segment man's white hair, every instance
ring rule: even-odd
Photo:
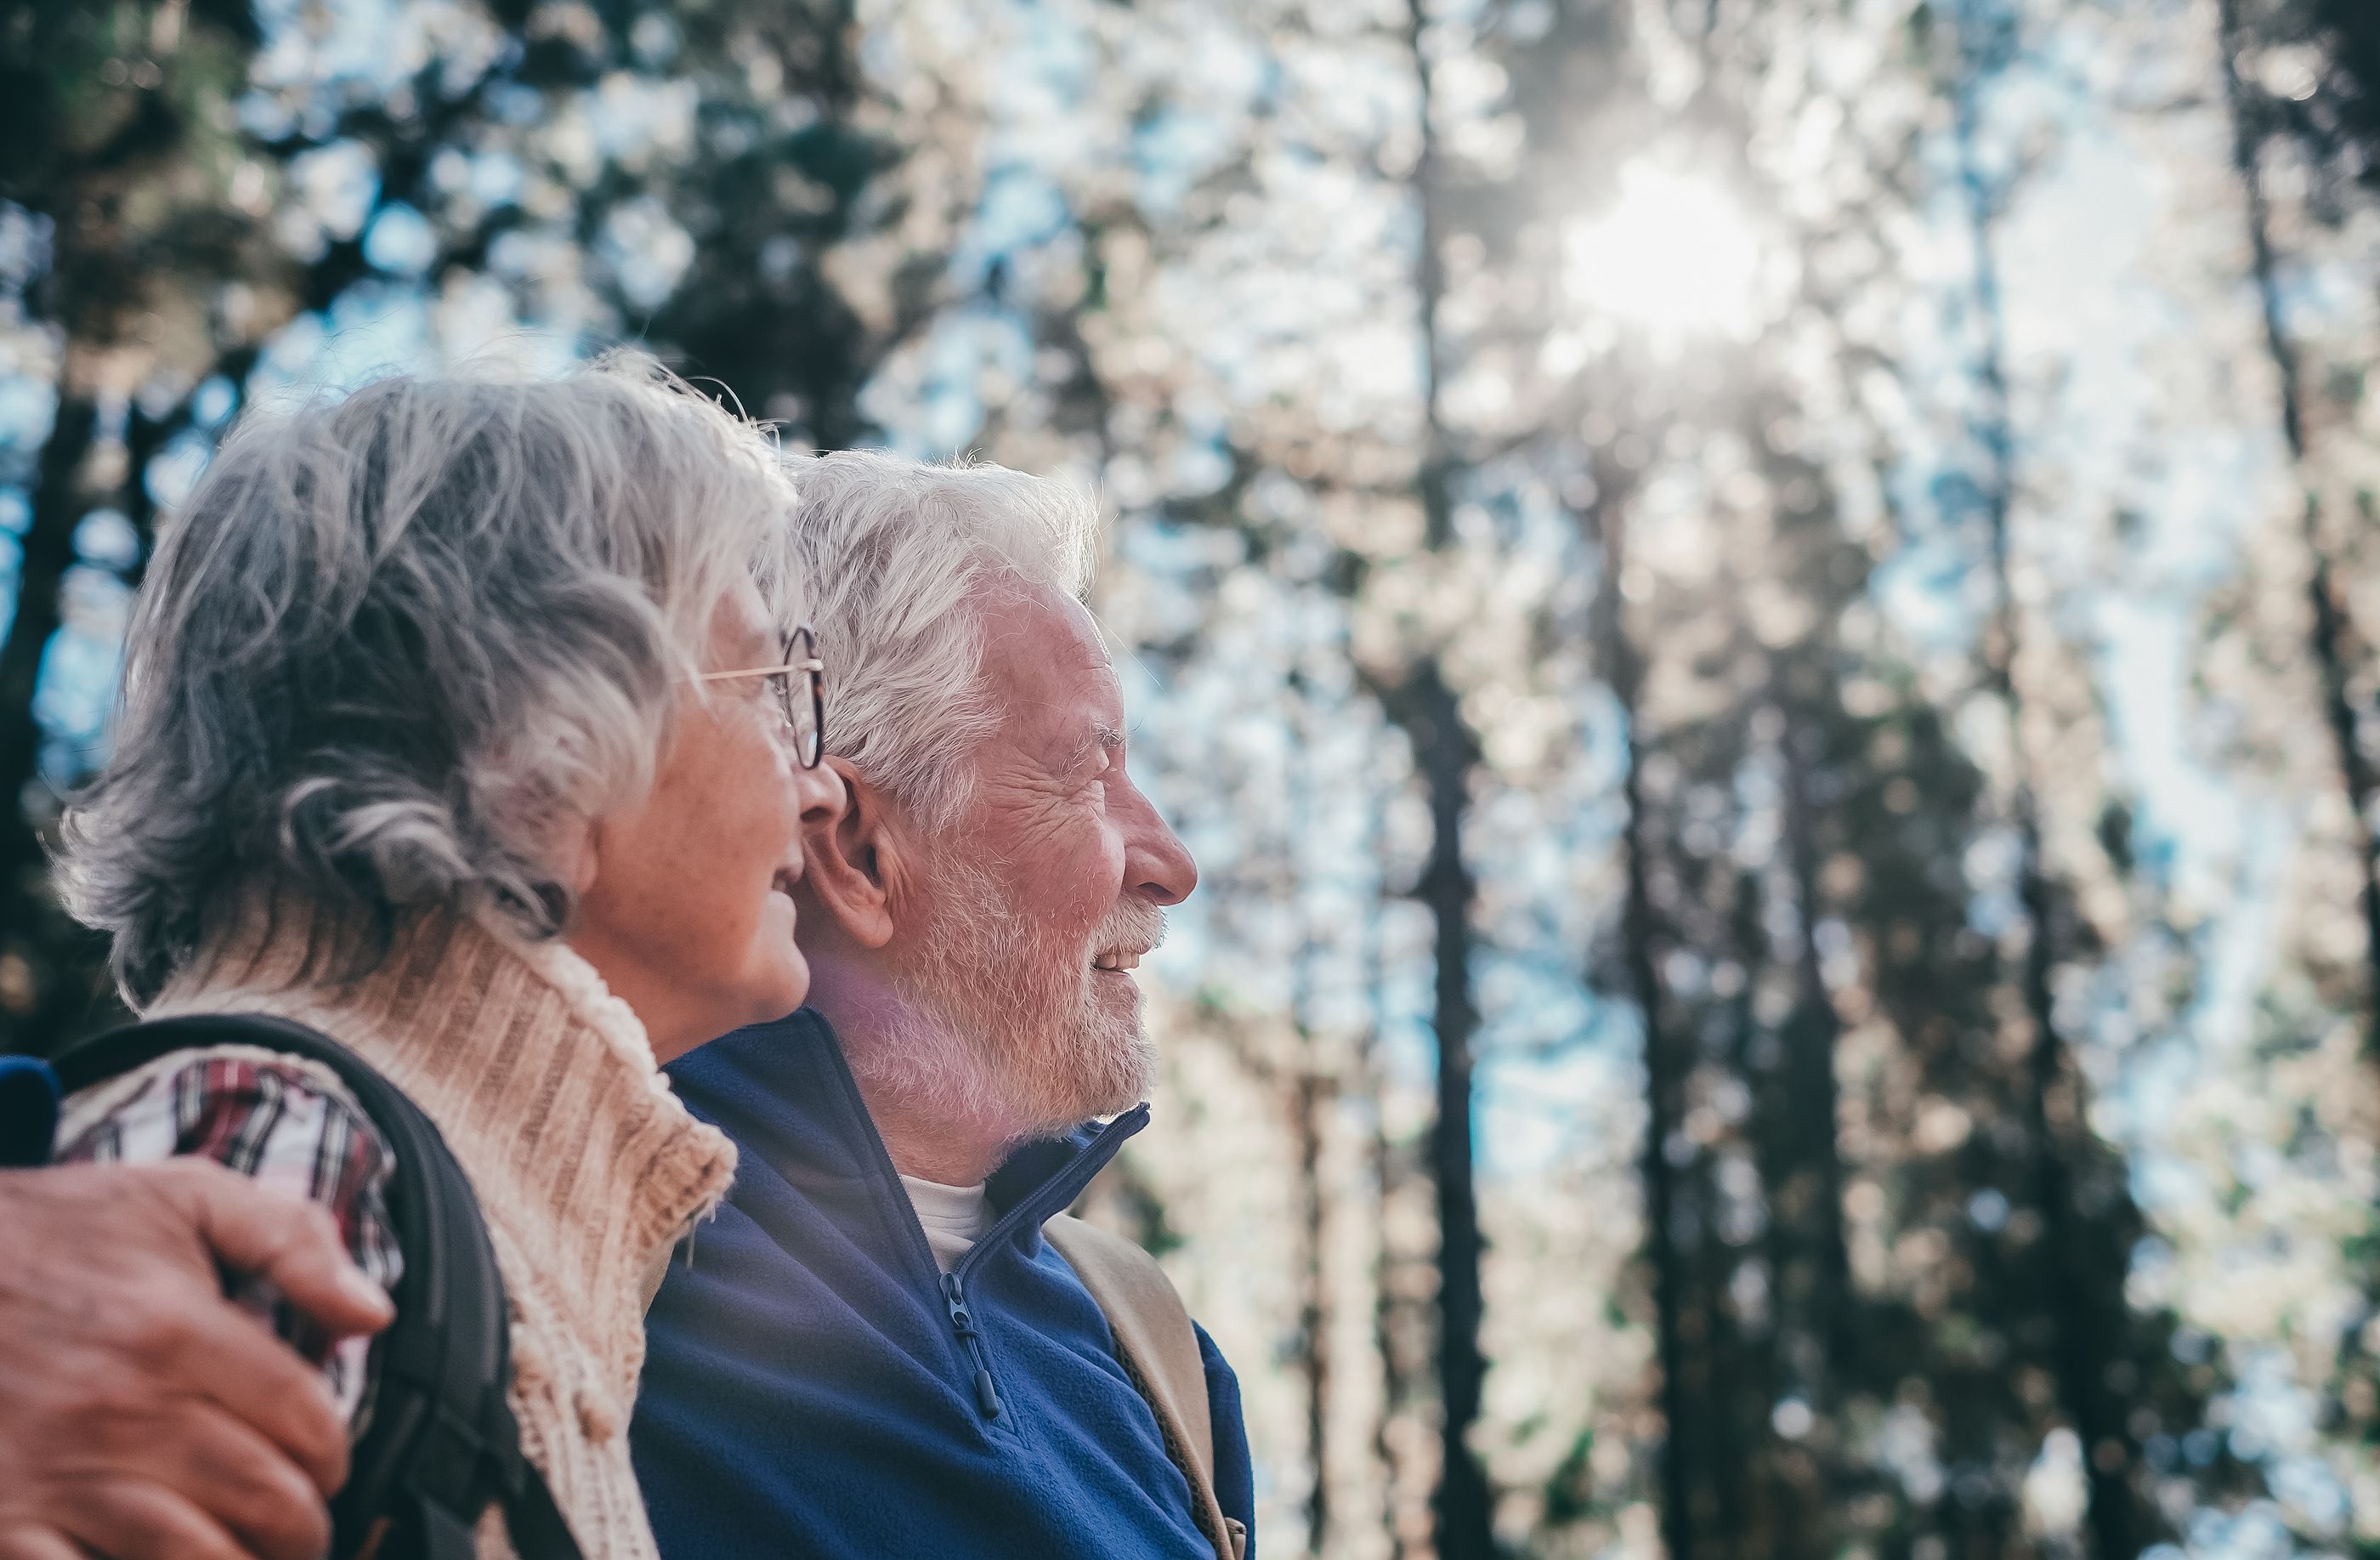
[[[131,627],[114,752],[103,774],[67,818],[59,875],[72,913],[114,935],[115,971],[130,999],[143,1003],[255,888],[295,888],[322,908],[387,926],[413,909],[490,908],[531,938],[557,935],[573,909],[562,831],[635,798],[650,785],[674,708],[699,667],[716,608],[739,580],[753,579],[782,603],[791,494],[765,435],[632,354],[552,382],[395,377],[336,403],[244,421],[225,445],[152,560]]]
[[[794,573],[808,583],[811,615],[829,669],[828,750],[859,764],[866,778],[917,812],[929,829],[945,826],[965,804],[970,770],[964,761],[998,723],[981,675],[987,591],[1000,583],[1050,589],[1079,601],[1093,576],[1099,522],[1089,494],[1068,484],[985,463],[926,463],[879,450],[786,457],[799,496],[794,524]]]

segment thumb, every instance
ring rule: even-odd
[[[267,1279],[292,1303],[336,1338],[377,1332],[393,1319],[394,1310],[385,1292],[349,1260],[334,1220],[322,1207],[257,1183],[212,1162],[182,1157],[162,1166],[167,1199],[189,1220],[220,1265],[235,1273]]]

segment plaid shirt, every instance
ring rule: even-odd
[[[393,1157],[382,1137],[343,1089],[295,1061],[261,1059],[251,1048],[179,1052],[102,1089],[117,1091],[95,1121],[75,1120],[55,1161],[151,1163],[179,1155],[199,1155],[322,1205],[334,1218],[349,1255],[368,1276],[392,1291],[403,1266],[385,1203]],[[369,1336],[331,1345],[321,1330],[262,1281],[247,1281],[232,1296],[322,1369],[335,1398],[359,1433],[367,1413]]]

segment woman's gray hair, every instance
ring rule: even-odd
[[[1049,588],[1079,600],[1093,576],[1100,521],[1088,494],[1065,483],[988,464],[927,463],[879,450],[785,457],[799,494],[793,537],[794,567],[809,586],[810,611],[830,671],[829,750],[858,762],[868,779],[917,811],[929,829],[947,824],[966,801],[965,760],[998,721],[981,675],[983,594],[997,580]]]
[[[572,827],[634,798],[649,786],[684,679],[698,670],[717,607],[740,579],[755,579],[784,612],[786,518],[793,497],[767,436],[635,355],[623,355],[556,381],[395,377],[331,405],[246,420],[225,444],[155,551],[131,626],[114,754],[67,818],[60,876],[71,912],[114,935],[114,969],[128,1000],[145,1004],[247,895],[288,891],[386,935],[414,909],[494,910],[530,938],[558,934],[574,908],[563,856]]]

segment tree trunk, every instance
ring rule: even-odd
[[[1324,1553],[1330,1529],[1328,1412],[1332,1383],[1327,1298],[1326,1208],[1321,1183],[1324,1117],[1333,1096],[1327,1081],[1307,1066],[1296,1076],[1293,1109],[1300,1172],[1300,1209],[1305,1261],[1300,1308],[1301,1361],[1306,1397],[1306,1430],[1313,1481],[1306,1506],[1307,1552],[1318,1556]]]
[[[1391,1427],[1409,1399],[1408,1378],[1399,1339],[1399,1303],[1396,1291],[1402,1264],[1389,1242],[1388,1233],[1397,1180],[1396,1152],[1388,1134],[1385,1118],[1377,1107],[1371,1149],[1380,1243],[1375,1278],[1373,1337],[1381,1370],[1381,1408],[1374,1426],[1372,1451],[1382,1479],[1381,1513],[1388,1539],[1390,1560],[1405,1560],[1405,1525],[1400,1493],[1400,1463]]]
[[[1483,1305],[1480,1272],[1484,1245],[1478,1220],[1474,1176],[1472,1036],[1475,1023],[1470,991],[1472,876],[1463,858],[1462,837],[1469,776],[1478,753],[1435,659],[1425,657],[1407,678],[1402,695],[1433,820],[1432,849],[1416,891],[1435,921],[1436,1111],[1428,1145],[1439,1226],[1439,1370],[1442,1411],[1442,1466],[1434,1505],[1439,1560],[1489,1560],[1495,1554],[1490,1491],[1467,1439],[1480,1409],[1486,1366],[1479,1341]]]
[[[2236,0],[2217,0],[2218,55],[2233,130],[2234,166],[2244,195],[2253,278],[2259,298],[2265,341],[2279,384],[2281,424],[2290,457],[2303,491],[2301,527],[2309,559],[2310,651],[2318,671],[2325,713],[2351,812],[2350,836],[2359,859],[2361,902],[2366,938],[2365,1036],[2367,1055],[2380,1060],[2380,860],[2371,823],[2375,776],[2360,740],[2359,722],[2349,689],[2349,626],[2335,587],[2333,563],[2324,541],[2319,494],[2305,468],[2308,446],[2300,365],[2284,320],[2259,154],[2263,139],[2237,59],[2248,43]]]
[[[1818,840],[1809,793],[1810,754],[1825,735],[1791,689],[1803,668],[1787,664],[1771,676],[1787,718],[1778,747],[1783,768],[1777,870],[1791,885],[1796,922],[1790,939],[1771,941],[1767,955],[1793,971],[1794,1002],[1776,1031],[1777,1050],[1765,1065],[1746,1063],[1743,1076],[1760,1080],[1759,1128],[1755,1140],[1770,1214],[1766,1241],[1771,1282],[1765,1403],[1770,1409],[1794,1396],[1808,1406],[1812,1428],[1840,1423],[1838,1382],[1856,1343],[1847,1310],[1851,1298],[1841,1213],[1843,1173],[1839,1143],[1835,1052],[1840,1026],[1821,977],[1816,940]],[[1767,1445],[1761,1487],[1768,1496],[1769,1543],[1753,1552],[1779,1557],[1825,1555],[1839,1550],[1843,1492],[1835,1486],[1836,1456],[1779,1429]]]
[[[2136,1520],[2131,1476],[2138,1457],[2103,1371],[2116,1357],[2100,1308],[2088,1291],[2066,1136],[2085,1130],[2076,1079],[2072,1078],[2053,1018],[2053,897],[2043,858],[2041,827],[2014,672],[2022,633],[2010,564],[2010,518],[2015,486],[2013,426],[2006,369],[2005,325],[1993,237],[1997,201],[1977,158],[1979,55],[1972,0],[1960,12],[1960,58],[1952,104],[1960,179],[1966,204],[1983,338],[1976,365],[1984,408],[1973,427],[1985,452],[1984,494],[1998,602],[1985,643],[1986,672],[2006,713],[2013,769],[2010,820],[2018,836],[2020,897],[2028,927],[2018,981],[2031,1032],[2026,1112],[2038,1205],[2050,1251],[2052,1356],[2059,1399],[2081,1443],[2088,1495],[2087,1522],[2098,1560],[2132,1560],[2145,1543]]]
[[[1642,779],[1643,733],[1639,718],[1644,670],[1626,628],[1621,580],[1625,566],[1625,518],[1618,495],[1599,492],[1586,518],[1603,555],[1596,613],[1604,678],[1621,707],[1628,750],[1622,776],[1624,880],[1622,942],[1626,983],[1640,1007],[1647,1113],[1641,1162],[1645,1200],[1645,1244],[1651,1259],[1664,1434],[1659,1455],[1662,1535],[1669,1560],[1693,1560],[1697,1552],[1689,1462],[1683,1443],[1689,1427],[1683,1318],[1690,1282],[1675,1237],[1679,1176],[1667,1152],[1679,1114],[1677,1070],[1662,1021],[1660,993],[1652,949],[1655,919],[1650,896]]]
[[[1783,1031],[1787,1122],[1799,1137],[1791,1157],[1796,1176],[1811,1177],[1799,1222],[1803,1238],[1796,1260],[1808,1263],[1809,1290],[1804,1315],[1814,1351],[1802,1380],[1815,1418],[1825,1420],[1833,1412],[1840,1366],[1858,1346],[1849,1311],[1852,1296],[1842,1216],[1844,1173],[1839,1137],[1840,1100],[1834,1062],[1841,1025],[1824,982],[1815,934],[1818,910],[1816,824],[1810,797],[1810,762],[1803,740],[1821,735],[1809,725],[1790,723],[1782,742],[1786,769],[1784,846],[1799,907],[1796,948],[1796,1002]]]
[[[1380,905],[1365,923],[1362,956],[1371,1015],[1357,1047],[1358,1078],[1373,1110],[1369,1148],[1377,1247],[1372,1312],[1373,1346],[1379,1363],[1381,1399],[1371,1439],[1372,1454],[1382,1481],[1379,1514],[1389,1544],[1389,1560],[1405,1560],[1405,1530],[1400,1495],[1400,1464],[1392,1425],[1407,1405],[1409,1374],[1400,1341],[1402,1260],[1393,1243],[1394,1203],[1403,1173],[1388,1127],[1387,1082],[1378,1052],[1389,1012]],[[1371,806],[1366,835],[1367,858],[1381,862],[1385,847],[1383,807],[1376,798]]]
[[[1481,1405],[1486,1362],[1480,1349],[1482,1241],[1474,1178],[1472,1034],[1475,1024],[1470,989],[1472,877],[1463,860],[1462,837],[1469,778],[1479,753],[1434,655],[1415,664],[1398,696],[1427,790],[1433,823],[1431,858],[1416,889],[1435,921],[1437,1071],[1436,1111],[1428,1146],[1439,1221],[1439,1369],[1442,1410],[1440,1475],[1433,1504],[1439,1560],[1488,1560],[1496,1554],[1491,1492],[1467,1441]],[[1425,0],[1408,0],[1408,39],[1417,88],[1420,149],[1414,177],[1422,230],[1415,269],[1418,333],[1424,355],[1423,393],[1425,447],[1417,478],[1427,546],[1438,551],[1451,542],[1452,448],[1440,407],[1441,213]]]
[[[45,854],[41,835],[55,798],[43,796],[38,763],[42,737],[32,708],[42,658],[60,620],[59,585],[73,558],[73,531],[88,506],[83,470],[98,429],[98,410],[89,398],[63,398],[50,437],[40,457],[30,522],[22,542],[16,607],[0,656],[0,931],[9,941],[43,940],[59,919],[48,889]],[[6,1013],[9,1048],[42,1043],[36,1018],[54,1006],[60,993],[41,988],[30,1010]],[[49,985],[61,975],[44,956],[27,960]]]

